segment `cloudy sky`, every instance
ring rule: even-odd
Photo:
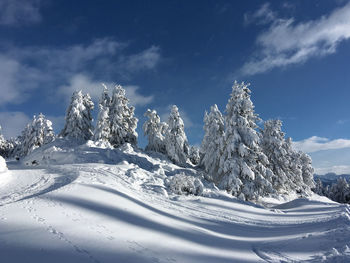
[[[284,131],[296,141],[296,147],[316,156],[319,152],[343,150],[350,147],[350,70],[350,1],[259,1],[187,1],[183,0],[171,1],[107,1],[0,0],[0,123],[6,137],[18,135],[33,115],[42,112],[53,121],[56,132],[62,128],[66,108],[72,92],[79,89],[89,92],[96,102],[102,89],[100,83],[104,82],[111,86],[118,83],[124,86],[139,119],[140,146],[146,145],[140,127],[144,120],[143,114],[147,108],[155,109],[165,119],[172,104],[176,104],[180,109],[185,122],[187,134],[191,144],[199,144],[203,135],[202,122],[204,112],[215,102],[223,112],[234,80],[251,82],[252,98],[261,119],[280,118],[284,124]],[[348,164],[327,163],[328,167],[335,165],[344,167]]]

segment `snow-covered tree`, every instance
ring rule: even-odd
[[[177,106],[173,104],[170,115],[168,119],[168,128],[165,137],[165,141],[167,154],[170,159],[175,163],[179,165],[185,165],[186,163],[189,152],[189,146],[186,135],[184,129],[184,124],[182,119],[180,116]]]
[[[106,85],[103,84],[104,89],[101,97],[99,103],[99,111],[97,121],[94,132],[94,136],[93,137],[94,141],[103,141],[108,142],[111,136],[110,131],[111,128],[109,112],[110,102],[110,98],[108,94],[108,90]]]
[[[200,153],[199,148],[195,146],[191,146],[189,152],[189,158],[192,164],[197,165],[200,163]]]
[[[3,135],[1,131],[2,131],[1,126],[0,127],[0,156],[1,156],[5,158],[11,157],[10,156],[14,146],[11,142],[11,141],[6,140]]]
[[[332,184],[332,185],[329,191],[329,198],[337,202],[344,203],[349,203],[350,201],[350,188],[348,183],[345,178],[339,178],[336,183]]]
[[[39,116],[34,116],[31,123],[27,124],[19,139],[20,143],[16,145],[15,154],[16,156],[21,157],[25,156],[30,153],[37,148],[42,146],[53,141],[55,137],[52,126],[52,122],[46,119],[44,115],[40,113]]]
[[[144,134],[148,139],[148,144],[145,149],[147,151],[153,151],[162,153],[166,154],[165,139],[165,133],[167,129],[168,125],[165,123],[160,121],[160,118],[156,111],[148,109],[143,116],[148,117],[148,120],[143,124],[143,128]]]
[[[299,152],[300,156],[300,160],[302,172],[303,181],[304,185],[304,189],[308,191],[315,187],[315,183],[313,175],[314,175],[314,170],[312,166],[312,160],[310,156],[303,152]]]
[[[311,158],[303,152],[295,150],[293,146],[292,138],[287,138],[283,146],[289,159],[289,168],[290,172],[288,175],[288,180],[289,188],[299,193],[309,192],[314,185],[313,176],[313,169],[311,165]]]
[[[323,190],[325,190],[322,182],[319,178],[316,180],[315,187],[314,186],[313,191],[317,194],[322,196],[326,196],[328,194]]]
[[[88,93],[87,95],[82,95],[82,91],[78,91],[73,93],[69,107],[68,107],[65,119],[66,121],[65,125],[59,136],[77,139],[87,140],[91,138],[93,134],[92,117],[91,113],[94,107],[94,105]]]
[[[218,185],[243,200],[252,200],[269,193],[273,193],[273,188],[271,184],[273,173],[268,167],[268,159],[259,146],[259,136],[256,130],[257,126],[258,117],[255,113],[253,104],[250,98],[250,91],[247,84],[243,82],[239,84],[235,81],[232,90],[231,96],[226,107],[225,125],[224,146],[223,152],[220,159],[220,167],[218,173]]]
[[[205,112],[204,121],[204,127],[203,127],[205,134],[201,146],[200,151],[202,156],[201,160],[201,164],[205,170],[207,179],[216,183],[220,182],[218,177],[217,179],[219,169],[220,161],[223,149],[224,125],[224,119],[216,104],[211,107],[210,113]]]
[[[274,175],[272,182],[275,189],[280,192],[285,192],[294,191],[293,187],[289,181],[293,175],[293,171],[291,169],[291,157],[288,153],[286,149],[286,141],[284,137],[286,135],[281,131],[282,123],[280,120],[269,120],[264,123],[264,128],[261,132],[261,146],[264,153],[268,158],[269,162],[269,168],[273,171]]]
[[[110,131],[111,131],[110,143],[115,147],[119,147],[121,145],[125,143],[129,143],[133,145],[137,145],[137,139],[138,135],[136,131],[137,124],[138,120],[134,115],[134,106],[128,107],[129,101],[126,97],[125,92],[121,85],[117,85],[113,91],[112,97],[110,105],[109,113],[111,125]]]

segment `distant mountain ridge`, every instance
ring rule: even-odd
[[[326,173],[328,174],[321,175],[315,174],[314,177],[315,180],[320,179],[324,184],[329,185],[330,185],[335,182],[340,178],[345,178],[348,182],[350,179],[350,174],[341,174],[339,175],[335,173]]]

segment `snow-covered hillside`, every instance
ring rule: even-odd
[[[201,179],[199,172],[191,168],[181,168],[171,163],[161,154],[148,155],[126,144],[120,149],[111,149],[104,145],[98,146],[91,142],[81,145],[70,143],[64,139],[56,141],[37,149],[20,163],[11,161],[8,165],[12,175],[0,180],[0,262],[156,262],[350,262],[350,207],[316,195],[306,198],[288,199],[264,198],[257,204],[240,201]],[[182,188],[184,192],[198,186],[199,179],[203,182],[198,191],[201,195],[177,195],[172,192],[176,176],[188,176],[188,185]]]

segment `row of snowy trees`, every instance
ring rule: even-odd
[[[92,112],[94,105],[89,95],[83,95],[81,91],[75,92],[73,95],[65,117],[66,121],[65,126],[58,136],[82,140],[88,140],[92,139],[96,141],[101,141],[106,142],[115,147],[117,147],[125,143],[129,143],[133,145],[137,145],[137,134],[136,129],[138,120],[134,115],[134,107],[129,107],[129,102],[125,95],[125,90],[119,85],[114,88],[111,98],[109,95],[107,87],[105,85],[99,104],[99,112],[95,129],[93,128],[92,121]]]
[[[321,183],[323,182],[319,179],[317,179],[316,182],[315,186],[313,190],[316,193],[322,196],[325,196],[334,201],[341,203],[350,203],[350,187],[349,183],[345,178],[341,177],[334,183],[331,185]]]
[[[213,182],[221,188],[244,200],[251,200],[270,193],[287,193],[291,191],[296,191],[302,193],[309,192],[314,185],[311,159],[307,154],[293,149],[291,138],[285,139],[284,134],[281,129],[282,124],[281,120],[269,120],[265,122],[263,129],[259,131],[257,123],[261,120],[254,111],[254,106],[250,98],[250,91],[247,84],[234,82],[231,95],[226,108],[226,115],[223,116],[216,105],[212,106],[209,114],[205,112],[204,121],[204,128],[205,134],[199,151],[194,148],[189,148],[182,120],[176,106],[173,106],[168,122],[163,124],[155,111],[148,110],[145,114],[148,118],[143,127],[149,143],[145,149],[167,154],[171,160],[180,165],[184,165],[189,160],[195,164],[199,163],[205,173],[206,179]]]
[[[269,120],[264,123],[264,128],[258,132],[257,124],[260,120],[254,110],[254,106],[250,98],[250,91],[247,84],[234,82],[231,95],[226,108],[226,115],[222,116],[216,105],[212,106],[209,114],[205,113],[204,122],[205,135],[201,147],[202,158],[201,162],[207,174],[207,178],[215,183],[220,187],[243,199],[255,199],[259,196],[274,192],[283,193],[292,191],[307,192],[314,186],[313,177],[313,170],[310,157],[304,153],[293,150],[291,139],[285,139],[281,128],[282,124],[280,120]]]
[[[259,130],[257,124],[260,120],[254,110],[254,106],[250,98],[250,91],[247,84],[235,82],[232,88],[232,92],[226,107],[226,113],[224,117],[216,105],[212,106],[209,113],[205,113],[204,122],[204,128],[205,134],[200,148],[190,147],[184,129],[184,123],[175,104],[171,109],[169,117],[166,123],[161,121],[159,116],[155,110],[147,110],[145,115],[148,119],[143,125],[143,131],[148,140],[146,151],[155,151],[166,155],[175,163],[181,166],[193,164],[203,169],[206,179],[214,183],[221,188],[244,200],[251,200],[270,193],[286,193],[291,191],[306,192],[314,186],[313,171],[310,158],[307,154],[293,150],[291,139],[285,139],[284,134],[281,129],[282,123],[278,120],[270,120],[265,122],[263,129]],[[113,89],[111,98],[105,85],[99,103],[99,111],[95,129],[92,124],[92,112],[94,105],[89,95],[78,91],[73,93],[65,118],[65,126],[58,136],[72,139],[85,140],[91,140],[117,147],[127,143],[136,146],[138,136],[136,129],[138,120],[134,115],[134,107],[130,106],[124,89],[119,84]],[[27,126],[20,137],[10,143],[12,149],[5,156],[11,155],[21,157],[26,155],[36,148],[54,140],[54,136],[51,123],[41,114]]]
[[[37,148],[48,143],[52,142],[55,138],[54,132],[52,126],[52,122],[46,119],[44,115],[40,113],[38,116],[34,116],[31,122],[27,124],[25,128],[22,132],[20,136],[14,139],[6,140],[1,133],[0,136],[0,155],[6,158],[13,157],[17,157],[17,158],[25,156]]]

